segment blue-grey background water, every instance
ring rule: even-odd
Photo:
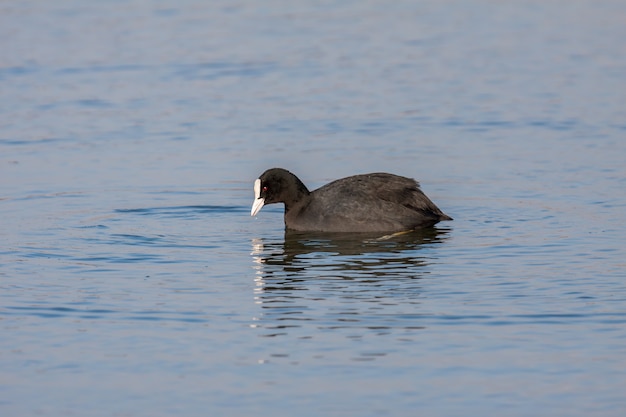
[[[263,1],[31,1],[0,3],[0,415],[5,416],[138,416],[499,415],[622,416],[626,408],[626,4],[622,1]],[[358,173],[387,171],[419,179],[425,192],[454,220],[424,232],[389,240],[284,234],[281,207],[265,207],[256,219],[249,216],[254,178],[272,165],[291,169],[312,189],[334,179]]]

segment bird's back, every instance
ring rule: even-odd
[[[413,179],[385,173],[371,173],[344,178],[332,182],[312,192],[307,200],[300,206],[295,208],[285,215],[286,226],[291,229],[345,232],[354,232],[403,231],[430,226],[442,220],[450,219],[421,191],[417,182]]]

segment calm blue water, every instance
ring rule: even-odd
[[[1,416],[382,416],[458,416],[481,415],[622,416],[626,410],[626,24],[626,3],[619,1],[492,2],[488,1],[207,2],[79,1],[10,1],[0,4],[0,412]],[[454,220],[427,231],[390,239],[284,233],[281,207],[265,207],[256,219],[249,216],[254,178],[272,165],[291,169],[311,188],[347,175],[383,170],[417,178],[428,195]]]

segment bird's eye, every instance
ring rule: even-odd
[[[267,186],[263,186],[262,189],[265,193],[268,189],[268,187]]]

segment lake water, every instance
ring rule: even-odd
[[[626,3],[619,1],[350,1],[287,2],[177,1],[31,1],[0,3],[0,415],[5,416],[530,416],[623,416],[626,409]],[[455,219],[425,231],[385,240],[370,236],[284,234],[281,206],[268,206],[251,219],[252,183],[263,170],[275,166],[291,169],[311,188],[351,174],[386,171],[416,178],[440,208]]]

